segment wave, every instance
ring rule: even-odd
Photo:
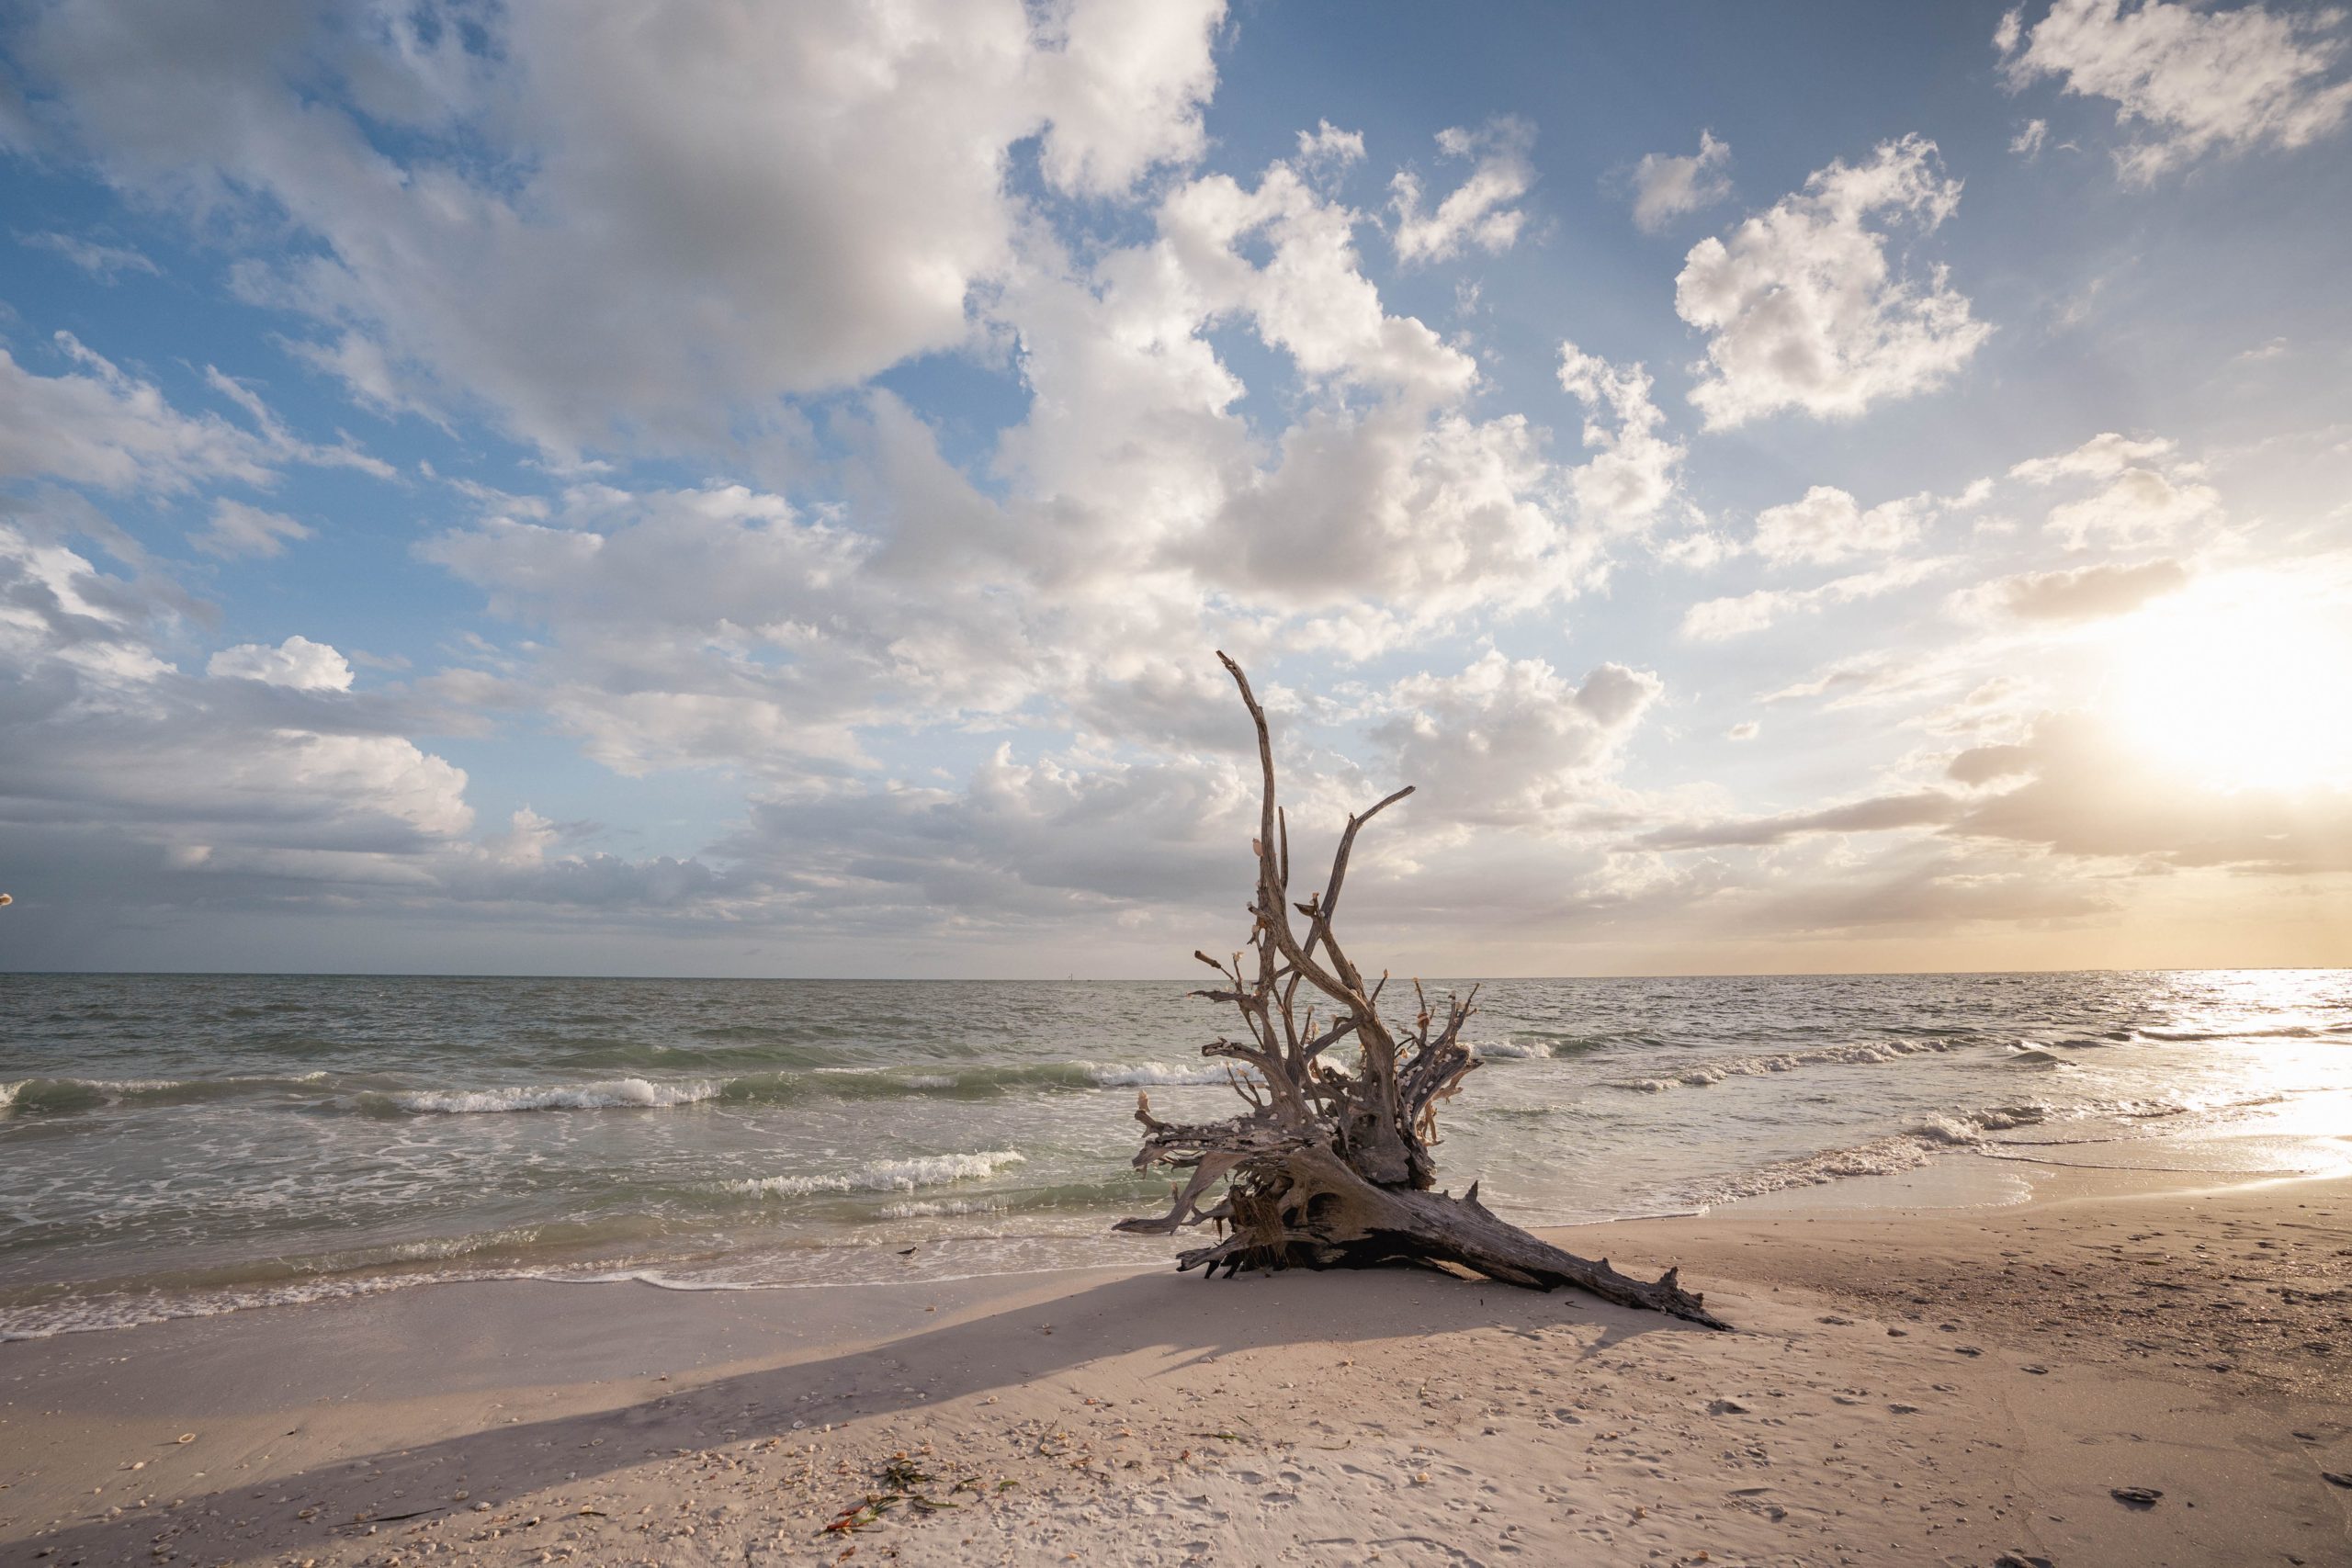
[[[113,1105],[202,1103],[243,1095],[310,1089],[319,1087],[328,1076],[322,1072],[288,1077],[253,1077],[198,1079],[101,1079],[69,1077],[34,1077],[0,1084],[0,1116],[73,1113]]]
[[[1816,1066],[1839,1066],[1885,1063],[1917,1055],[1942,1053],[1961,1048],[1962,1043],[1941,1038],[1864,1042],[1777,1054],[1718,1059],[1692,1065],[1668,1077],[1618,1080],[1609,1087],[1641,1092],[1663,1092],[1681,1088],[1709,1087],[1731,1077],[1771,1076]]]
[[[1511,1039],[1498,1042],[1469,1042],[1470,1049],[1476,1056],[1482,1058],[1512,1059],[1549,1059],[1554,1053],[1552,1044],[1544,1041]]]
[[[2352,1032],[2352,1022],[2327,1025],[2298,1024],[2261,1028],[2202,1030],[2144,1028],[2136,1032],[2138,1038],[2144,1041],[2170,1043],[2228,1040],[2280,1038],[2300,1039],[2316,1038],[2322,1035]]]
[[[724,1086],[709,1080],[661,1083],[632,1077],[591,1084],[541,1088],[517,1087],[472,1090],[425,1090],[363,1096],[362,1102],[379,1101],[398,1111],[426,1114],[471,1114],[568,1110],[593,1110],[627,1108],[657,1109],[701,1102],[718,1096]]]
[[[2037,1123],[2047,1114],[2041,1105],[2024,1104],[1986,1108],[1952,1116],[1932,1116],[1905,1132],[1883,1136],[1860,1145],[1826,1150],[1703,1182],[1687,1190],[1690,1201],[1702,1206],[1859,1177],[1898,1174],[1921,1168],[1944,1152],[1984,1145],[1991,1134]]]
[[[1234,1073],[1251,1080],[1255,1072],[1241,1064],[1209,1063],[1184,1066],[1078,1061],[945,1070],[906,1068],[828,1067],[808,1072],[772,1072],[729,1077],[659,1080],[632,1076],[581,1084],[379,1092],[358,1096],[357,1109],[379,1114],[481,1113],[671,1108],[705,1103],[789,1103],[813,1097],[854,1100],[927,1096],[977,1099],[1028,1090],[1077,1090],[1179,1086],[1223,1086]]]
[[[754,1196],[803,1196],[826,1192],[905,1191],[988,1177],[1005,1167],[1024,1163],[1026,1156],[1016,1150],[1007,1149],[968,1154],[932,1156],[875,1162],[846,1171],[817,1175],[776,1176],[729,1180],[711,1184],[711,1190]]]

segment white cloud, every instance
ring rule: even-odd
[[[46,477],[117,491],[141,488],[176,492],[202,481],[227,479],[266,485],[274,476],[263,444],[212,414],[191,417],[176,412],[155,385],[131,377],[63,332],[53,342],[78,368],[51,378],[35,374],[0,348],[0,477]]]
[[[2274,10],[2260,3],[2225,8],[2150,0],[2127,7],[2123,0],[2057,0],[2041,20],[2027,29],[2020,8],[2005,15],[1995,40],[2008,84],[2016,91],[2044,76],[2057,77],[2067,93],[2111,100],[2120,126],[2137,129],[2138,139],[2115,152],[2119,171],[2127,181],[2144,184],[2205,156],[2238,154],[2266,146],[2301,148],[2335,131],[2352,112],[2352,84],[2338,68],[2345,56],[2344,12],[2335,8]]]
[[[1646,528],[1674,494],[1686,448],[1658,433],[1664,417],[1651,399],[1652,381],[1643,366],[1615,367],[1566,341],[1560,346],[1559,381],[1586,408],[1583,444],[1596,455],[1570,473],[1569,481],[1582,519],[1605,532],[1626,533]]]
[[[1636,227],[1645,233],[1658,233],[1677,218],[1712,206],[1730,196],[1731,185],[1725,171],[1730,158],[1729,145],[1702,130],[1699,152],[1690,156],[1646,153],[1635,167],[1633,177],[1634,202],[1633,214]]]
[[[1854,167],[1838,161],[1811,176],[1804,189],[1738,226],[1726,239],[1708,238],[1693,247],[1677,281],[1677,309],[1682,319],[1708,333],[1706,367],[1691,398],[1712,428],[1728,428],[1786,408],[1822,417],[1852,417],[1874,401],[1914,395],[1941,384],[1970,358],[1990,333],[1939,266],[1915,276],[1888,256],[1892,223],[1900,222],[1921,233],[1933,230],[1957,209],[1962,185],[1939,174],[1934,143],[1914,135],[1881,145],[1870,162]]]
[[[1859,555],[1890,554],[1917,541],[1934,509],[1934,498],[1924,494],[1894,500],[1863,510],[1850,493],[1832,486],[1815,485],[1798,501],[1765,509],[1758,514],[1753,544],[1758,553],[1778,566],[1800,562],[1829,564]]]
[[[1609,662],[1592,671],[1580,685],[1571,683],[1543,660],[1510,660],[1491,649],[1456,675],[1420,674],[1398,681],[1385,695],[1393,714],[1373,729],[1372,739],[1387,752],[1389,776],[1416,786],[1415,803],[1421,813],[1445,822],[1525,825],[1564,820],[1595,805],[1595,792],[1665,684],[1655,673]]]
[[[2163,558],[2134,565],[2106,564],[2068,570],[2030,572],[1996,580],[1964,596],[1966,608],[1996,607],[2022,621],[2078,622],[2123,615],[2157,597],[2181,590],[2190,581],[2187,570],[2177,560]]]
[[[1531,189],[1535,176],[1529,156],[1534,131],[1526,122],[1505,117],[1474,131],[1453,127],[1438,134],[1440,151],[1448,160],[1476,159],[1470,175],[1430,213],[1422,211],[1424,190],[1419,175],[1401,170],[1392,179],[1390,206],[1396,217],[1391,236],[1399,262],[1410,265],[1451,259],[1468,245],[1495,254],[1513,245],[1524,221],[1524,212],[1512,205]]]
[[[215,498],[209,525],[203,532],[190,535],[190,542],[198,551],[222,558],[244,556],[274,558],[283,553],[287,542],[313,537],[313,530],[295,519],[228,498]]]
[[[1200,116],[1216,81],[1211,49],[1226,0],[1180,0],[1137,7],[1116,0],[1064,0],[1049,15],[1045,46],[1029,62],[1038,107],[1048,121],[1040,161],[1047,178],[1061,190],[1102,197],[1119,195],[1155,164],[1187,163],[1198,156],[1205,141]]]
[[[2009,143],[2009,152],[2030,160],[2038,156],[2047,142],[2048,124],[2043,118],[2032,118],[2021,127]]]
[[[238,645],[215,652],[208,662],[207,674],[213,678],[246,680],[301,692],[348,692],[355,676],[344,656],[335,648],[296,635],[276,647],[257,644]]]
[[[2203,466],[2178,458],[2173,442],[2160,438],[2135,440],[2107,432],[2066,453],[2022,462],[2011,468],[2011,477],[2042,487],[2087,480],[2098,488],[2051,509],[2044,527],[2077,550],[2098,541],[2123,546],[2160,542],[2195,525],[2222,519],[2220,494],[2205,481]]]
[[[293,260],[245,263],[238,275],[246,296],[317,320],[317,355],[380,407],[492,408],[513,432],[560,454],[606,441],[709,445],[775,423],[774,397],[854,383],[905,358],[967,341],[971,289],[1012,263],[1014,212],[1005,186],[1012,146],[1041,130],[1046,177],[1087,195],[1119,191],[1151,164],[1196,152],[1217,6],[1068,5],[1034,20],[1020,0],[910,0],[903,6],[715,6],[652,19],[624,1],[522,0],[483,18],[430,5],[386,13],[363,28],[335,25],[301,7],[263,11],[220,0],[156,13],[135,0],[90,0],[44,10],[18,37],[17,59],[58,118],[119,185],[209,209],[262,201],[318,243]]]
[[[1721,641],[1765,629],[1790,614],[1814,614],[1829,605],[1878,597],[1914,585],[1950,568],[1951,562],[1945,558],[1894,562],[1875,570],[1846,576],[1808,590],[1758,590],[1743,595],[1715,598],[1690,606],[1680,623],[1680,635],[1692,641]]]
[[[1296,133],[1298,166],[1317,179],[1332,177],[1364,158],[1365,151],[1363,134],[1336,128],[1327,119],[1320,119],[1315,131],[1301,130]]]
[[[160,269],[153,261],[135,249],[106,244],[53,231],[18,235],[19,243],[29,247],[51,251],[103,282],[113,283],[128,271],[160,276]]]
[[[594,906],[602,920],[631,906],[677,907],[725,897],[725,881],[702,863],[556,855],[544,820],[521,812],[505,833],[476,845],[465,773],[397,732],[425,716],[405,698],[353,692],[350,666],[335,648],[300,637],[220,649],[201,679],[182,674],[159,650],[183,632],[179,596],[158,580],[114,576],[21,517],[0,523],[0,667],[14,676],[13,699],[0,708],[0,835],[12,843],[12,872],[101,920],[117,912],[148,928],[175,902],[200,903],[210,920],[248,909],[291,908],[309,918],[410,908],[447,918],[453,900],[526,907]]]

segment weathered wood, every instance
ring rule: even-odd
[[[1505,1283],[1540,1289],[1571,1285],[1614,1303],[1664,1313],[1713,1328],[1726,1328],[1669,1269],[1657,1281],[1639,1280],[1553,1246],[1496,1216],[1478,1201],[1476,1183],[1461,1199],[1435,1190],[1436,1110],[1481,1063],[1460,1033],[1476,1010],[1476,990],[1432,1007],[1417,981],[1412,1027],[1394,1030],[1378,1010],[1387,976],[1368,987],[1332,929],[1356,835],[1367,821],[1413,792],[1408,785],[1346,821],[1324,888],[1293,904],[1288,823],[1277,803],[1271,727],[1239,664],[1220,653],[1256,728],[1263,786],[1249,945],[1255,965],[1193,954],[1220,976],[1220,987],[1193,994],[1237,1009],[1247,1038],[1211,1041],[1202,1053],[1237,1064],[1231,1082],[1250,1109],[1224,1122],[1183,1125],[1159,1122],[1140,1093],[1136,1115],[1146,1134],[1135,1165],[1190,1171],[1165,1215],[1119,1221],[1119,1231],[1163,1235],[1213,1224],[1222,1239],[1179,1254],[1179,1270],[1357,1267],[1398,1263],[1457,1267]],[[1357,1046],[1355,1070],[1343,1072],[1322,1058],[1343,1042]],[[1206,1202],[1220,1180],[1224,1197]]]

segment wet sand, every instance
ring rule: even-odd
[[[1593,1302],[1402,1271],[1206,1281],[1169,1272],[1101,1270],[921,1285],[687,1293],[628,1285],[469,1283],[0,1346],[0,1562],[1075,1562],[2340,1564],[2352,1562],[2352,1182],[2336,1179],[2184,1192],[2145,1175],[2075,1177],[2022,1205],[1954,1210],[1758,1209],[1554,1232],[1562,1244],[1650,1269],[1673,1261],[1741,1331],[1724,1336]]]

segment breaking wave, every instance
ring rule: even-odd
[[[1515,1059],[1548,1059],[1554,1055],[1550,1043],[1540,1041],[1521,1041],[1513,1039],[1497,1042],[1469,1042],[1474,1055],[1483,1058]]]
[[[1916,1039],[1874,1041],[1775,1054],[1726,1058],[1695,1064],[1668,1077],[1618,1080],[1610,1087],[1641,1092],[1663,1092],[1681,1088],[1705,1088],[1733,1077],[1770,1076],[1812,1066],[1880,1064],[1924,1054],[1937,1054],[1962,1048],[1962,1043],[1931,1037]]]
[[[519,1087],[470,1090],[427,1090],[364,1097],[383,1101],[395,1110],[420,1114],[467,1114],[629,1108],[654,1109],[696,1103],[718,1097],[724,1086],[708,1080],[661,1083],[631,1077],[590,1084],[540,1088]]]

